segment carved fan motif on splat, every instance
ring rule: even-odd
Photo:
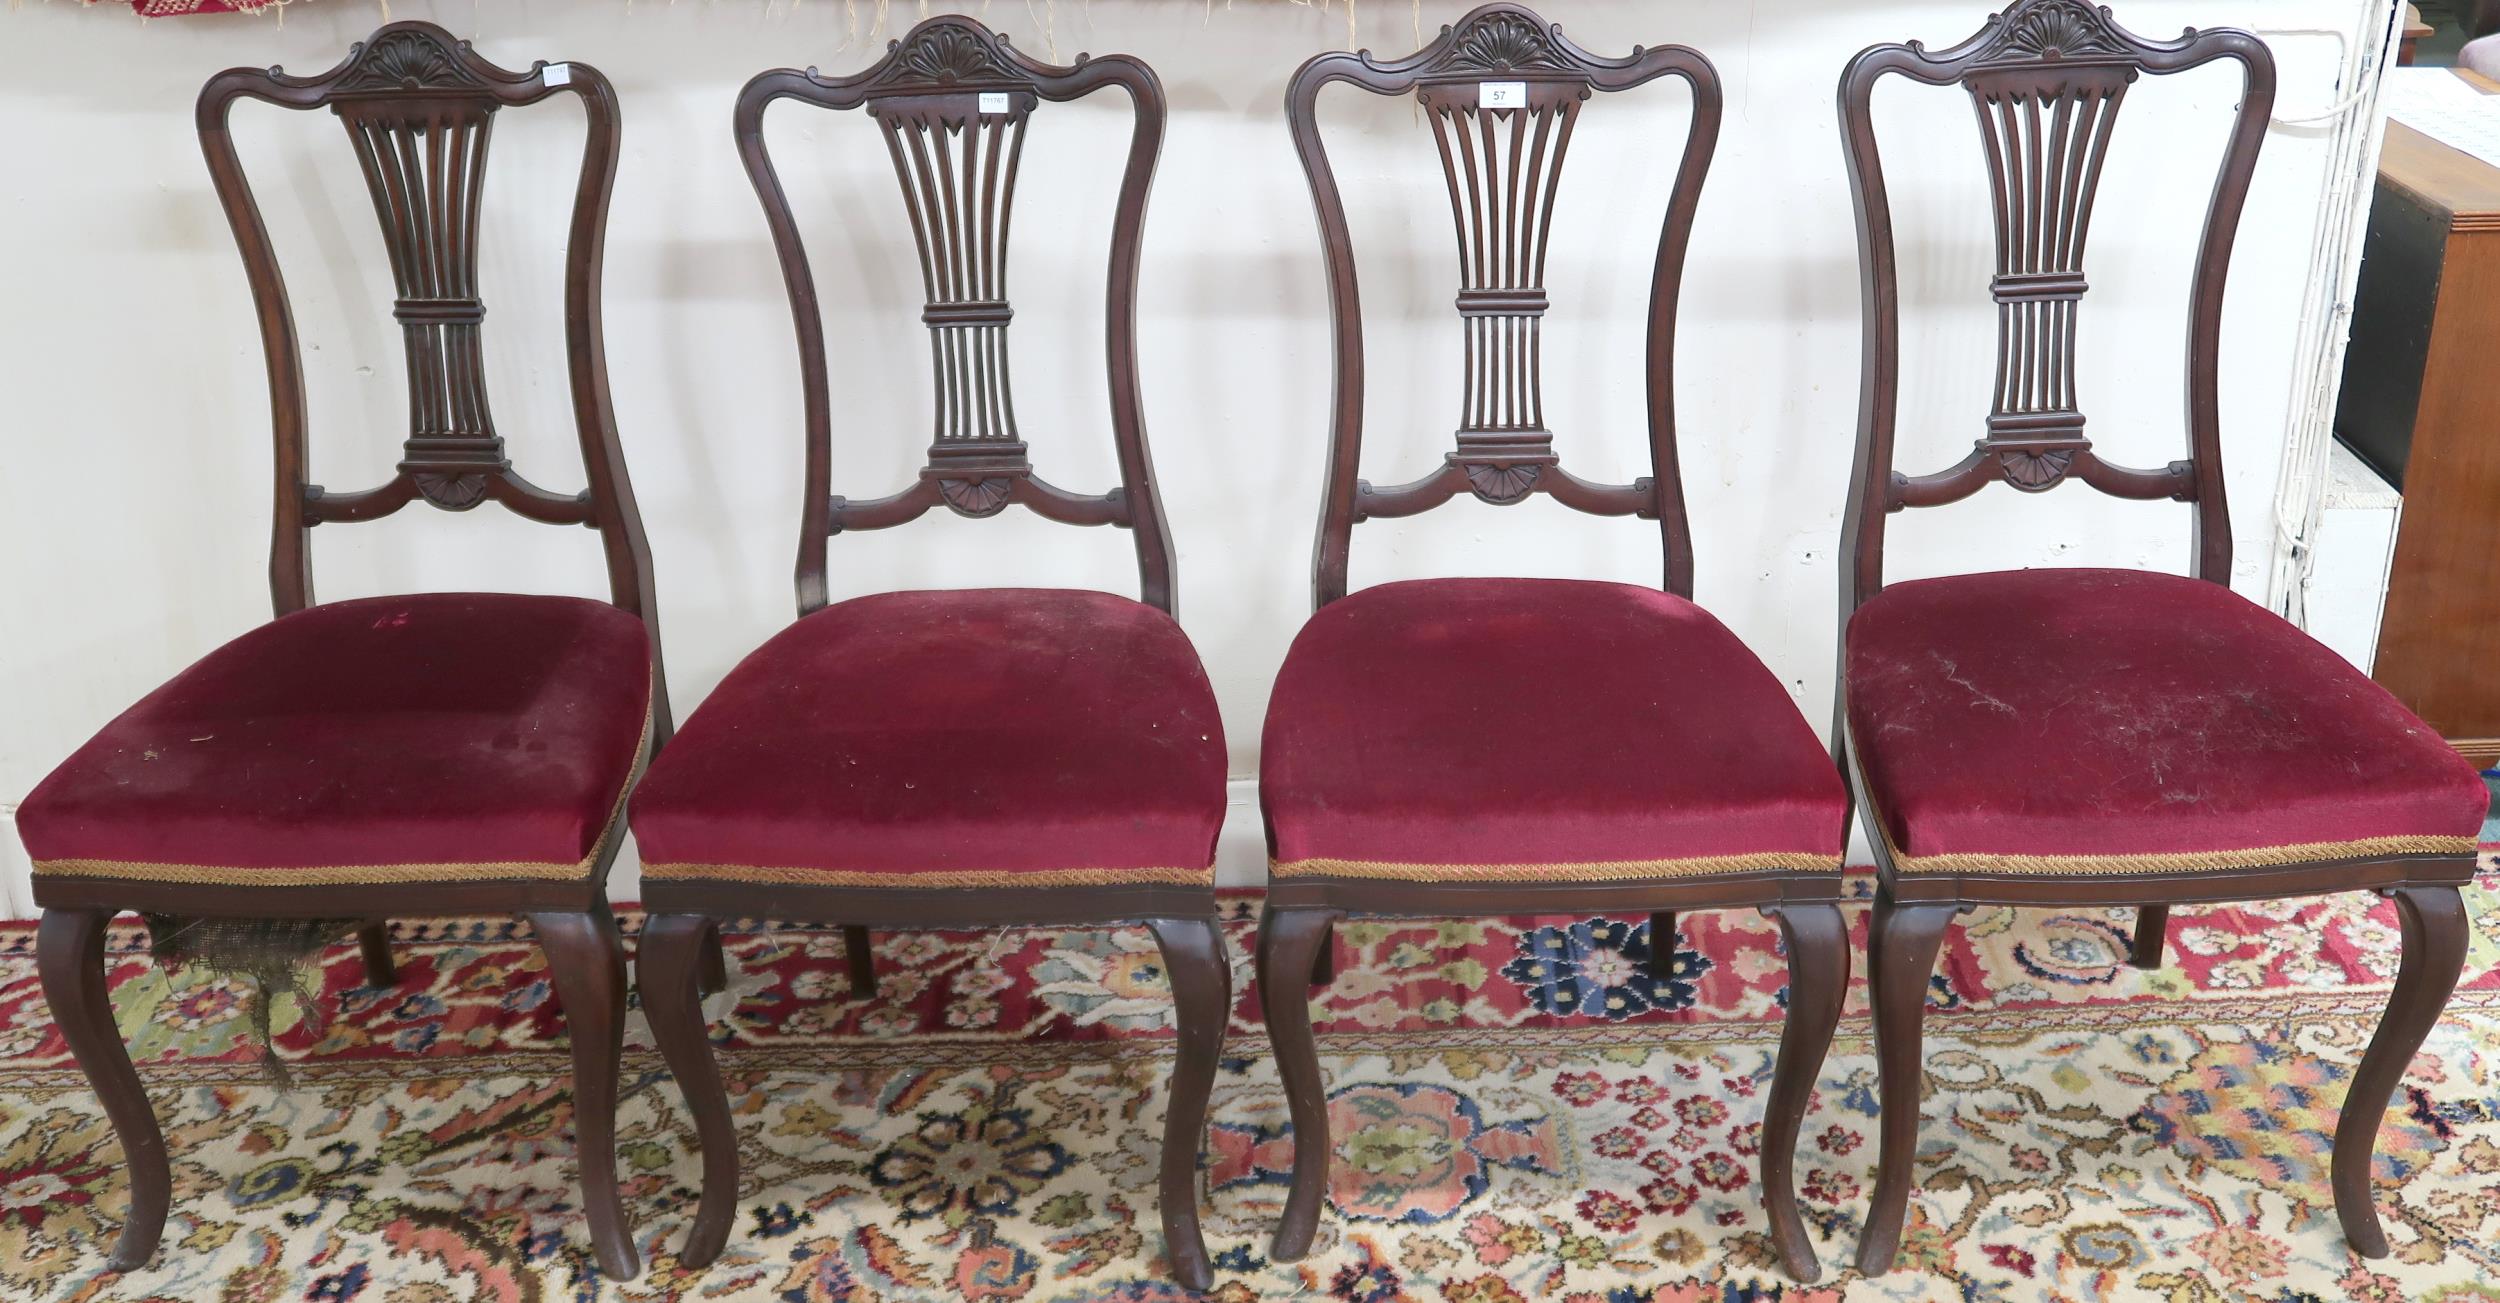
[[[1473,492],[1480,498],[1490,503],[1505,505],[1523,500],[1534,488],[1541,474],[1541,466],[1534,464],[1516,464],[1500,465],[1483,462],[1471,462],[1464,467]]]
[[[482,502],[486,494],[487,482],[483,474],[456,474],[420,473],[413,476],[413,482],[420,496],[433,505],[443,509],[457,511],[470,509]]]
[[[2075,453],[2066,449],[2050,450],[2010,449],[1998,454],[2007,482],[2024,491],[2038,492],[2054,486],[2067,474]]]
[[[950,508],[964,515],[977,518],[995,515],[1008,504],[1011,494],[1010,482],[1002,477],[969,480],[939,479],[938,484],[941,495]]]

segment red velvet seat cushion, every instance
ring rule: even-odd
[[[1730,631],[1692,602],[1652,589],[1588,581],[1476,578],[1389,583],[1354,593],[1319,610],[1294,640],[1274,689],[1264,734],[1261,786],[1275,874],[1441,882],[1633,880],[1777,868],[1837,869],[1847,820],[1844,790],[1828,755],[1779,682]]]
[[[18,813],[18,828],[40,874],[250,885],[585,877],[638,760],[650,710],[651,655],[644,623],[607,603],[572,598],[494,594],[422,594],[319,605],[269,622],[225,644],[117,717],[35,788]]]
[[[1209,883],[1225,802],[1226,754],[1213,692],[1189,640],[1168,614],[1130,599],[1100,592],[999,589],[887,593],[843,602],[802,618],[753,652],[705,700],[654,764],[630,806],[646,879],[710,878],[817,885],[915,888]]]
[[[2214,582],[2137,571],[2077,569],[1985,573],[1893,584],[1863,606],[1847,626],[1847,716],[1866,782],[1902,872],[2139,873],[2287,863],[2400,852],[2470,853],[2490,798],[2473,767],[2369,677],[2285,621]]]

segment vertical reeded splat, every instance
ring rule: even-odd
[[[926,301],[922,319],[930,330],[935,410],[930,466],[947,474],[939,483],[949,505],[968,515],[988,515],[1004,508],[1011,494],[1005,477],[1031,469],[1016,424],[1010,388],[1007,331],[1012,315],[1005,288],[1009,227],[1025,129],[1034,97],[1025,91],[896,96],[873,101],[869,108],[883,129],[917,243]]]
[[[1494,502],[1516,501],[1532,490],[1543,466],[1555,464],[1541,397],[1541,325],[1548,306],[1543,273],[1552,215],[1571,132],[1590,86],[1578,80],[1509,82],[1496,92],[1475,81],[1427,84],[1418,93],[1435,134],[1457,234],[1461,286],[1456,301],[1464,337],[1463,391],[1457,441],[1475,493]],[[1489,96],[1516,96],[1518,107],[1486,107]]]
[[[2081,269],[2087,232],[2110,135],[2128,82],[2122,75],[2073,81],[2046,93],[1976,78],[1969,84],[1985,147],[1994,200],[1997,269],[1991,288],[2000,313],[1994,404],[1988,423],[1991,440],[2026,444],[2000,453],[2008,482],[2035,491],[2055,485],[2072,462],[2072,450],[2055,446],[2058,441],[2081,440],[2084,422],[2075,393],[2076,321],[2079,302],[2088,287]]]
[[[336,107],[358,155],[382,230],[396,289],[395,317],[403,328],[410,396],[410,430],[401,464],[427,501],[454,510],[472,507],[485,497],[488,475],[509,468],[487,402],[480,335],[485,310],[478,287],[478,230],[483,178],[495,108],[493,101],[449,96],[424,100],[418,107],[374,101],[350,101]]]

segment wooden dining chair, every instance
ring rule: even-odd
[[[734,134],[773,233],[795,316],[806,408],[806,471],[798,570],[799,619],[745,659],[703,703],[632,803],[648,910],[639,983],[660,1044],[696,1118],[704,1163],[700,1208],[680,1260],[698,1266],[720,1253],[739,1197],[738,1141],[697,1000],[698,941],[723,917],[812,919],[919,930],[1143,923],[1161,945],[1180,1025],[1160,1169],[1161,1219],[1174,1275],[1194,1289],[1213,1282],[1197,1219],[1200,1142],[1232,993],[1211,883],[1214,848],[1225,804],[1226,755],[1211,685],[1173,615],[1173,553],[1147,448],[1136,360],[1136,292],[1142,220],[1166,116],[1160,83],[1145,63],[1120,54],[1054,67],[1029,58],[972,18],[925,20],[862,73],[838,79],[787,69],[757,75],[739,97]],[[761,132],[765,108],[784,98],[830,109],[864,108],[883,130],[917,246],[934,367],[935,430],[925,470],[903,492],[865,501],[832,496],[834,418],[824,334],[809,260]],[[1125,92],[1135,113],[1110,239],[1106,349],[1119,486],[1101,495],[1074,494],[1037,476],[1008,389],[1008,229],[1026,130],[1037,108],[1107,90]],[[1098,592],[1028,589],[890,592],[828,605],[827,536],[902,525],[939,506],[977,519],[1020,504],[1052,522],[1127,528],[1136,546],[1143,601]]]
[[[1839,84],[1840,123],[1856,197],[1864,289],[1863,415],[1845,520],[1843,702],[1836,734],[1881,869],[1868,960],[1877,1027],[1882,1113],[1878,1177],[1857,1262],[1870,1275],[1894,1262],[1913,1174],[1922,1091],[1921,1020],[1937,953],[1950,920],[1975,906],[2139,906],[2133,962],[2157,968],[2171,905],[2367,890],[2394,898],[2402,920],[2402,966],[2387,1013],[2355,1073],[2331,1152],[2335,1204],[2348,1240],[2365,1257],[2389,1252],[2371,1204],[2370,1163],[2381,1112],[2460,974],[2466,930],[2457,886],[2469,880],[2487,795],[2473,768],[2368,677],[2288,623],[2230,591],[2232,537],[2223,488],[2217,357],[2230,251],[2273,102],[2274,63],[2256,36],[2223,28],[2147,42],[2080,0],[2020,0],[1951,49],[1879,44],[1854,58]],[[2118,110],[2138,75],[2180,72],[2233,60],[2245,82],[2203,228],[2190,301],[2186,354],[2188,459],[2144,470],[2101,460],[2085,431],[2075,362],[2086,236]],[[1950,470],[1913,476],[1894,471],[1900,332],[1894,234],[1869,101],[1886,75],[1965,90],[1975,110],[1993,195],[1999,337],[1993,406],[1976,447]],[[1883,547],[1890,513],[1956,502],[1997,481],[2037,494],[2072,479],[2119,498],[2192,504],[2194,577],[2111,569],[2017,570],[1884,584]]]
[[[276,618],[228,642],[114,719],[34,789],[16,818],[34,865],[41,985],[72,1053],[102,1098],[132,1174],[132,1211],[109,1261],[119,1271],[145,1264],[159,1240],[172,1186],[162,1136],[114,1021],[105,981],[105,924],[120,910],[224,920],[374,920],[393,915],[524,913],[538,933],[571,1039],[582,1194],[601,1271],[621,1279],[639,1272],[614,1173],[613,1130],[624,994],[622,948],[603,891],[633,773],[669,731],[646,543],[618,442],[601,347],[600,260],[620,137],[615,96],[605,76],[578,62],[505,71],[431,23],[385,25],[332,70],[312,77],[241,68],[212,77],[197,102],[201,146],[248,272],[264,345],[277,456],[271,583]],[[308,481],[302,357],[280,268],[228,130],[237,99],[336,114],[363,168],[389,255],[410,389],[410,425],[396,473],[377,488],[341,493]],[[571,494],[538,487],[514,471],[487,406],[482,363],[479,234],[483,175],[496,114],[565,93],[580,99],[589,126],[565,262],[565,322],[574,418],[589,487]],[[306,546],[312,526],[376,520],[416,501],[457,512],[491,500],[532,521],[594,528],[604,549],[611,599],[434,592],[315,604]],[[382,923],[362,929],[369,981],[394,981]]]
[[[1324,253],[1335,342],[1331,450],[1315,565],[1315,613],[1294,641],[1275,685],[1263,737],[1261,788],[1272,866],[1256,964],[1261,997],[1289,1100],[1295,1146],[1291,1186],[1272,1252],[1290,1261],[1309,1251],[1331,1162],[1328,1113],[1304,987],[1324,967],[1333,920],[1341,916],[1649,914],[1625,949],[1660,971],[1673,953],[1673,910],[1757,908],[1781,923],[1793,981],[1761,1148],[1770,1225],[1787,1270],[1806,1280],[1819,1272],[1794,1200],[1794,1142],[1840,1009],[1848,965],[1838,899],[1847,799],[1820,743],[1777,679],[1718,621],[1692,601],[1692,549],[1677,465],[1672,384],[1677,297],[1693,218],[1720,124],[1722,97],[1713,66],[1695,50],[1668,44],[1614,59],[1587,53],[1522,5],[1478,7],[1407,59],[1332,52],[1306,62],[1288,88],[1287,117],[1312,188]],[[1544,418],[1540,371],[1546,252],[1567,148],[1595,93],[1627,91],[1671,75],[1690,87],[1693,112],[1650,272],[1645,359],[1649,475],[1627,485],[1592,483],[1562,469]],[[1358,479],[1364,429],[1364,339],[1352,242],[1315,110],[1321,89],[1340,81],[1379,95],[1414,95],[1436,143],[1458,236],[1464,367],[1455,450],[1427,477],[1389,488]],[[1415,515],[1463,495],[1501,506],[1541,492],[1583,513],[1657,520],[1666,564],[1663,588],[1558,579],[1458,578],[1389,583],[1348,594],[1348,552],[1356,521]],[[1601,999],[1581,978],[1564,977],[1565,999]]]

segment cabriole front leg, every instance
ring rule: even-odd
[[[615,1127],[625,992],[624,950],[614,918],[603,902],[592,912],[549,912],[529,915],[546,956],[571,1047],[577,1159],[593,1247],[603,1274],[620,1281],[634,1279],[640,1268],[615,1171]]]
[[[694,1269],[712,1263],[723,1249],[734,1218],[740,1175],[736,1132],[700,1004],[702,981],[715,948],[716,928],[712,919],[697,915],[671,914],[647,918],[640,940],[638,979],[643,1003],[657,1043],[695,1121],[702,1158],[698,1212],[679,1254],[680,1265]]]
[[[1848,980],[1847,928],[1836,903],[1791,905],[1768,910],[1779,921],[1788,951],[1789,993],[1785,1024],[1765,1112],[1762,1146],[1763,1195],[1773,1240],[1791,1277],[1812,1283],[1822,1272],[1796,1204],[1794,1173],[1795,1150],[1805,1114],[1840,1015]]]
[[[1202,1237],[1199,1209],[1199,1170],[1209,1103],[1230,1012],[1231,975],[1219,926],[1213,919],[1150,919],[1147,924],[1158,942],[1174,994],[1179,1044],[1171,1079],[1161,1158],[1159,1204],[1168,1255],[1177,1281],[1192,1290],[1204,1291],[1214,1284],[1213,1268]]]
[[[46,909],[38,927],[37,952],[40,981],[49,1008],[71,1052],[98,1097],[121,1144],[131,1183],[130,1209],[119,1238],[108,1257],[108,1267],[116,1272],[140,1269],[154,1256],[167,1214],[171,1190],[170,1172],[162,1133],[113,1018],[106,982],[105,942],[110,910]]]
[[[1263,913],[1255,965],[1263,1015],[1287,1098],[1293,1133],[1293,1168],[1287,1201],[1271,1246],[1271,1258],[1278,1262],[1294,1262],[1308,1254],[1327,1187],[1331,1154],[1326,1099],[1309,1012],[1309,980],[1319,949],[1329,938],[1334,914],[1324,910],[1268,910]]]
[[[2438,1020],[2460,976],[2467,944],[2467,921],[2457,886],[2424,886],[2389,890],[2399,909],[2402,948],[2399,973],[2388,1006],[2358,1068],[2340,1114],[2332,1151],[2332,1184],[2338,1219],[2354,1251],[2364,1258],[2386,1257],[2391,1250],[2373,1204],[2372,1173],[2377,1135],[2385,1113],[2413,1057]]]
[[[1874,907],[1869,939],[1870,989],[1878,1062],[1880,1109],[1877,1178],[1857,1256],[1858,1271],[1871,1277],[1889,1271],[1896,1256],[1913,1181],[1924,1081],[1922,1033],[1926,996],[1943,936],[1958,908],[1952,904],[1898,903],[1887,889],[1881,889]]]

